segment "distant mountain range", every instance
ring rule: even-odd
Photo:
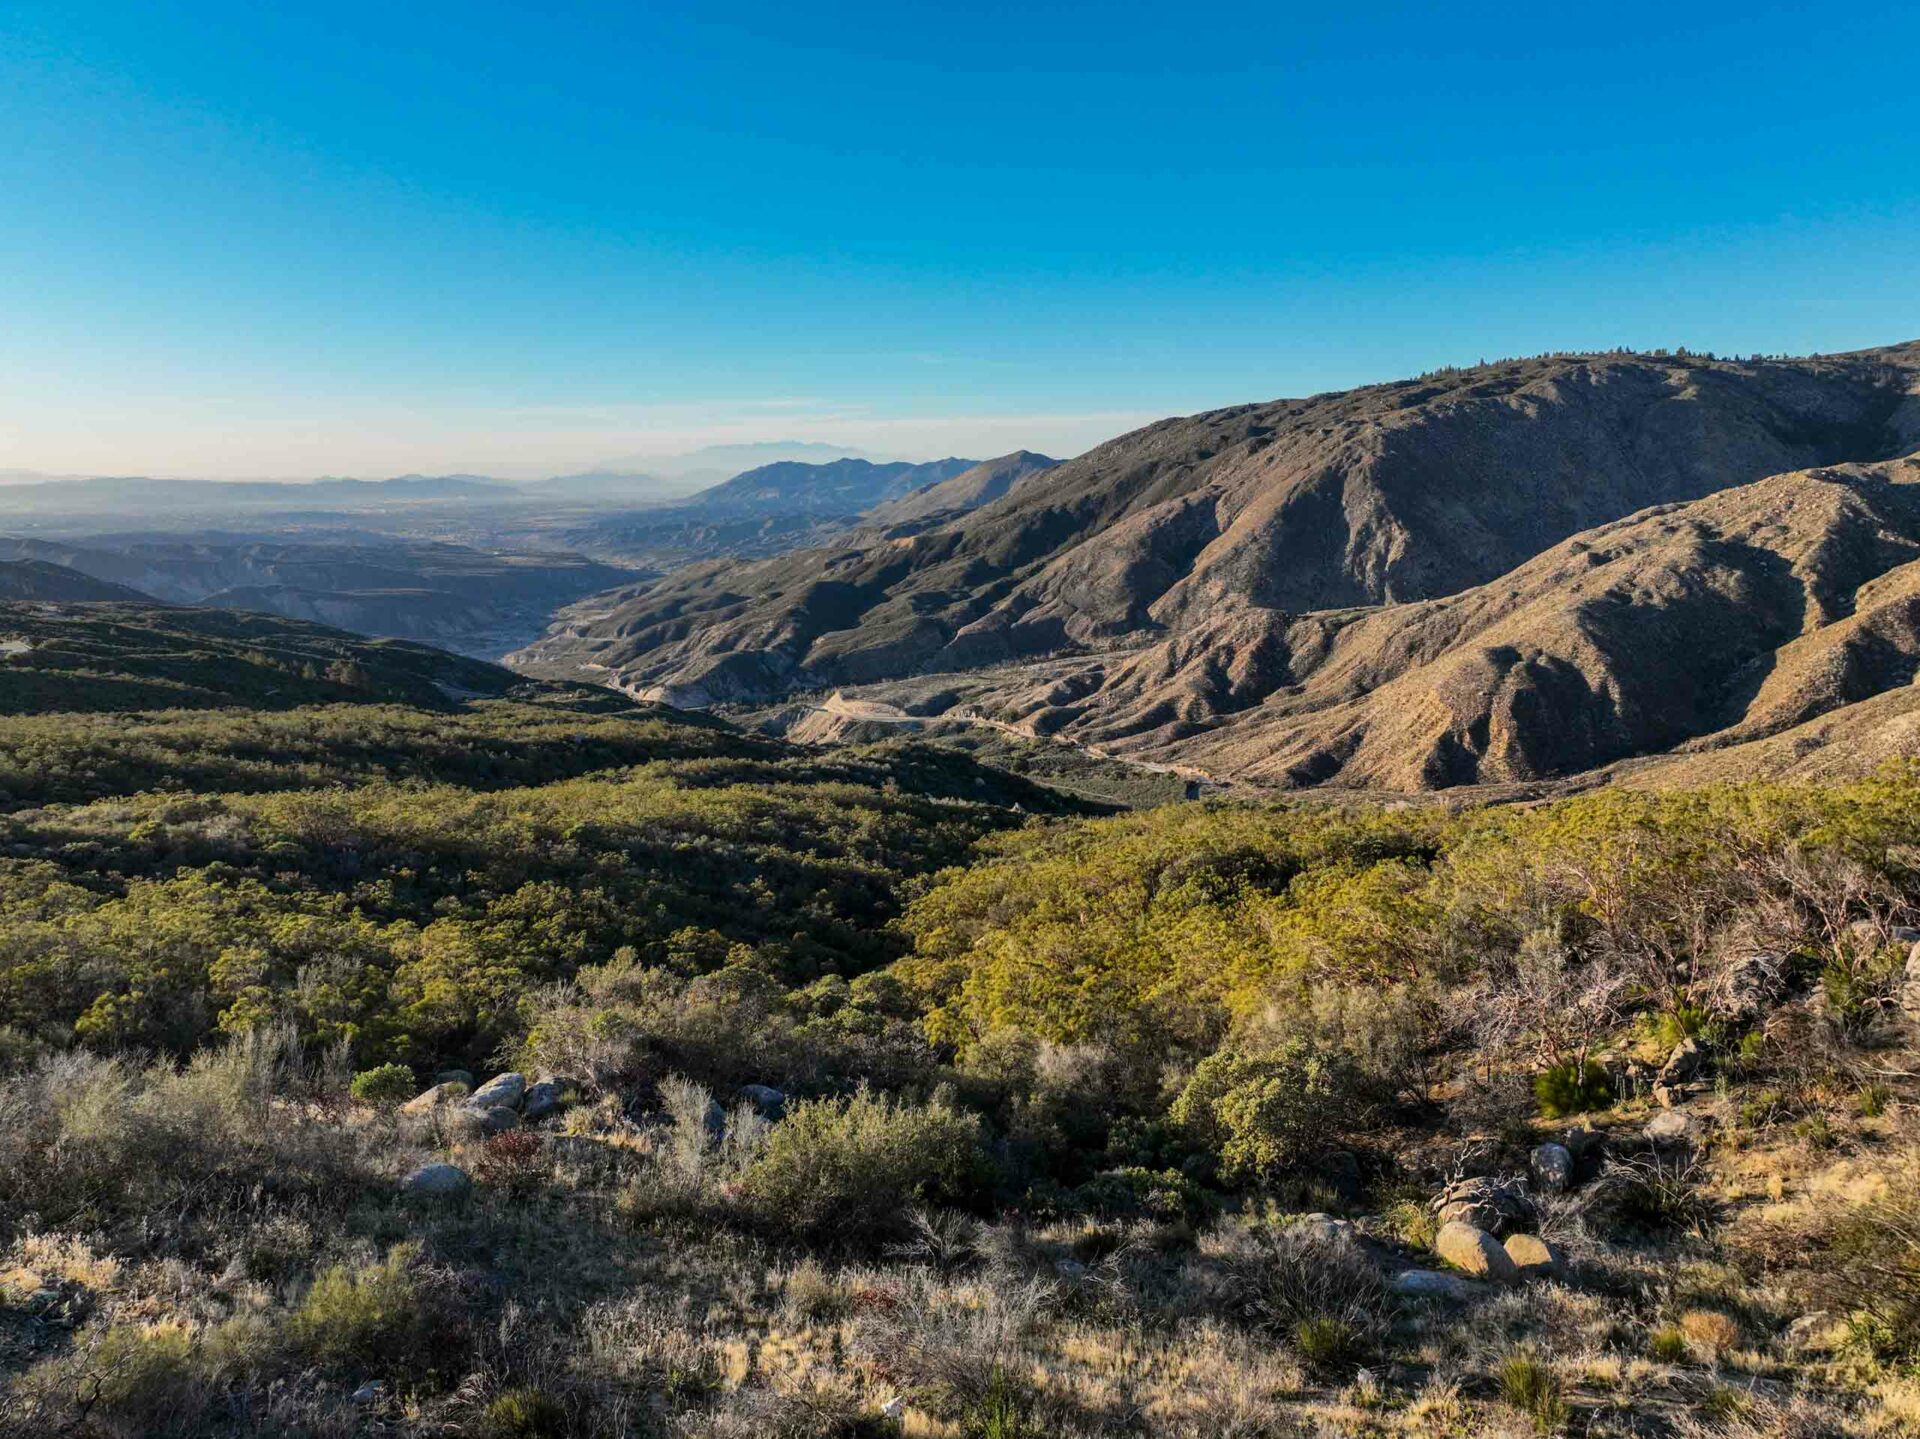
[[[556,609],[627,580],[629,573],[570,554],[486,553],[456,545],[418,541],[316,542],[221,533],[96,535],[79,542],[0,538],[0,560],[33,563],[101,591],[12,595],[16,598],[95,599],[152,597],[169,603],[262,611],[335,626],[368,635],[428,641],[454,651],[495,658],[538,634]]]
[[[75,515],[123,513],[134,519],[211,510],[315,514],[443,505],[571,505],[590,508],[657,507],[695,503],[701,492],[723,491],[737,477],[790,467],[794,474],[784,481],[807,512],[840,514],[845,507],[826,497],[831,483],[847,483],[868,461],[860,453],[829,444],[780,441],[710,447],[643,465],[611,463],[586,471],[530,481],[511,481],[478,474],[407,475],[371,480],[331,477],[299,481],[222,481],[134,476],[51,475],[21,470],[0,471],[0,515]],[[890,475],[930,469],[898,460],[871,467]],[[891,493],[883,482],[869,486],[877,497]],[[861,487],[855,480],[848,487],[849,498]]]
[[[883,709],[891,687],[912,689],[915,716],[963,715],[1138,758],[1287,787],[1330,784],[1385,790],[1550,782],[1609,766],[1685,765],[1702,774],[1726,754],[1784,771],[1861,764],[1920,741],[1920,446],[1920,343],[1800,360],[1723,360],[1684,353],[1567,355],[1510,361],[1335,394],[1236,407],[1150,425],[948,515],[874,509],[872,527],[752,564],[701,564],[581,605],[514,661],[541,675],[586,674],[675,703],[773,704],[795,693],[848,685]]]
[[[660,571],[699,560],[755,558],[830,540],[878,520],[891,506],[907,506],[902,516],[965,509],[1001,493],[1013,478],[1054,463],[1027,451],[989,463],[953,458],[918,464],[847,458],[815,463],[780,461],[749,470],[670,507],[593,517],[560,532],[560,541],[583,552]]]

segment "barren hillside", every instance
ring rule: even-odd
[[[796,690],[962,671],[1029,657],[1062,657],[1061,680],[1022,695],[994,695],[998,711],[1035,727],[1292,784],[1331,780],[1422,787],[1581,768],[1670,746],[1749,718],[1728,708],[1728,680],[1657,679],[1661,700],[1641,707],[1609,688],[1648,634],[1725,627],[1722,670],[1755,663],[1801,631],[1797,582],[1750,570],[1747,556],[1667,537],[1638,561],[1659,569],[1665,588],[1614,600],[1616,634],[1584,586],[1601,583],[1591,536],[1577,554],[1555,546],[1652,506],[1686,504],[1780,474],[1800,477],[1750,497],[1754,515],[1702,514],[1698,524],[1760,534],[1781,523],[1801,545],[1850,520],[1822,512],[1839,480],[1808,471],[1899,456],[1920,442],[1919,345],[1828,358],[1757,361],[1617,354],[1512,361],[1388,385],[1162,421],[1052,469],[972,512],[910,532],[886,532],[749,565],[697,565],[582,605],[515,661],[536,674],[582,675],[687,705],[768,700]],[[1852,473],[1849,503],[1888,510],[1877,521],[1905,533],[1894,471]],[[1385,719],[1353,709],[1398,675],[1443,666],[1381,701],[1403,707],[1415,682],[1444,696]],[[1755,726],[1796,703],[1770,691]],[[1754,543],[1783,574],[1796,562]]]

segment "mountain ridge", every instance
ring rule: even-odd
[[[1244,611],[1304,614],[1433,598],[1485,584],[1578,532],[1656,504],[1684,502],[1774,474],[1891,456],[1920,439],[1920,344],[1800,360],[1721,360],[1689,354],[1601,354],[1516,360],[1327,395],[1241,406],[1157,422],[1070,460],[972,511],[908,534],[877,532],[748,564],[697,564],[582,608],[510,661],[541,675],[586,675],[673,703],[766,703],[790,692],[1159,642]]]

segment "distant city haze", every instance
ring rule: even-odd
[[[1497,357],[1621,346],[1805,354],[1854,349],[1920,333],[1912,238],[1920,226],[1908,59],[1920,46],[1920,8],[1879,3],[1824,8],[1734,5],[1572,7],[1212,5],[836,6],[830,18],[790,4],[486,7],[204,3],[162,10],[117,0],[15,0],[0,12],[0,470],[241,479],[472,473],[519,479],[638,468],[712,446],[798,440],[909,460],[1030,450],[1066,457],[1160,417],[1344,388]]]

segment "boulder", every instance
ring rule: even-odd
[[[1657,1085],[1674,1086],[1684,1084],[1694,1079],[1705,1066],[1707,1058],[1706,1051],[1695,1038],[1688,1037],[1675,1046],[1655,1077]]]
[[[463,1069],[451,1069],[435,1074],[434,1084],[458,1083],[471,1092],[475,1083],[475,1077],[471,1072]]]
[[[780,1090],[766,1085],[747,1084],[739,1091],[741,1098],[749,1102],[761,1117],[771,1121],[776,1121],[784,1117],[788,1097]]]
[[[520,1125],[520,1116],[517,1111],[504,1106],[482,1107],[467,1103],[446,1111],[446,1122],[451,1132],[459,1137],[482,1138],[507,1131]]]
[[[1898,996],[1900,1007],[1910,1016],[1920,1019],[1920,943],[1916,943],[1910,952],[1903,971],[1902,982]]]
[[[1529,1167],[1535,1184],[1542,1192],[1554,1194],[1562,1193],[1571,1187],[1574,1171],[1574,1156],[1567,1146],[1550,1141],[1539,1145],[1530,1154]]]
[[[1437,1299],[1459,1302],[1471,1300],[1484,1292],[1484,1287],[1457,1275],[1435,1270],[1415,1268],[1401,1271],[1390,1276],[1387,1282],[1391,1293],[1404,1298]]]
[[[522,1120],[530,1125],[561,1111],[565,1106],[562,1084],[549,1080],[533,1084],[526,1090],[520,1111]]]
[[[1701,1080],[1685,1083],[1671,1084],[1657,1083],[1652,1087],[1651,1096],[1658,1106],[1669,1109],[1682,1106],[1691,1100],[1711,1092],[1711,1086]]]
[[[1559,1278],[1565,1273],[1562,1253],[1549,1242],[1536,1235],[1520,1234],[1510,1236],[1505,1240],[1504,1249],[1522,1278]]]
[[[1700,1117],[1684,1110],[1670,1109],[1650,1120],[1643,1130],[1644,1137],[1657,1146],[1675,1146],[1692,1144],[1705,1136],[1706,1124]]]
[[[501,1104],[475,1110],[481,1120],[483,1129],[489,1134],[498,1134],[518,1127],[521,1122],[520,1114],[514,1109]]]
[[[1576,1169],[1590,1161],[1597,1161],[1602,1155],[1606,1146],[1605,1135],[1589,1123],[1581,1122],[1570,1127],[1562,1132],[1558,1141],[1568,1149],[1576,1162]]]
[[[1441,1224],[1458,1221],[1495,1235],[1532,1230],[1537,1224],[1537,1211],[1522,1182],[1488,1177],[1474,1177],[1460,1180],[1448,1186],[1434,1203],[1435,1216]]]
[[[401,1105],[399,1112],[408,1115],[425,1115],[458,1102],[467,1094],[467,1087],[457,1082],[448,1081],[439,1083]]]
[[[1726,965],[1705,997],[1709,1012],[1734,1024],[1750,1025],[1760,1022],[1780,1004],[1785,997],[1787,981],[1787,956],[1772,952],[1755,952],[1736,957]]]
[[[724,1139],[727,1127],[725,1110],[717,1100],[709,1099],[703,1118],[704,1126],[710,1138],[716,1143]]]
[[[1802,1354],[1832,1349],[1834,1332],[1842,1328],[1829,1311],[1821,1310],[1801,1316],[1788,1325],[1782,1339],[1782,1345],[1789,1353]]]
[[[1498,1284],[1514,1284],[1520,1281],[1519,1271],[1499,1241],[1486,1231],[1469,1223],[1453,1220],[1442,1225],[1434,1241],[1434,1251],[1439,1258],[1468,1277],[1485,1280]]]
[[[431,1198],[457,1197],[466,1193],[473,1187],[469,1176],[455,1164],[436,1163],[424,1166],[407,1175],[401,1182],[401,1193],[412,1197]]]
[[[477,1109],[489,1109],[495,1107],[504,1107],[517,1110],[523,1101],[527,1088],[527,1082],[524,1076],[517,1072],[508,1072],[496,1076],[472,1093],[469,1104]]]

